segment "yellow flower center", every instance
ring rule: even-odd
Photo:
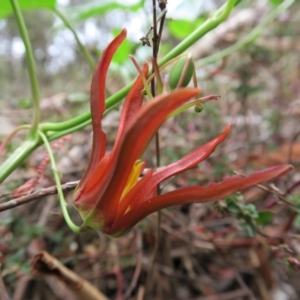
[[[143,165],[144,167],[144,162],[140,160],[137,160],[134,164],[123,191],[120,201],[122,201],[122,200],[133,187],[138,181],[140,175],[142,171]]]

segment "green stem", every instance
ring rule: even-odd
[[[82,54],[88,62],[92,70],[94,70],[96,64],[89,52],[87,50],[81,42],[78,35],[77,34],[68,20],[61,11],[60,11],[56,8],[53,9],[53,10],[56,14],[62,21],[67,28],[71,31],[75,39],[79,49]]]
[[[252,42],[258,37],[259,37],[264,29],[279,15],[290,7],[295,1],[296,0],[287,0],[272,10],[261,23],[257,26],[245,37],[233,45],[225,49],[207,57],[199,60],[197,62],[197,67],[200,67],[217,61],[237,51],[248,44]]]
[[[76,127],[81,129],[81,123],[90,124],[91,121],[90,118],[91,115],[90,112],[86,112],[78,116],[67,121],[62,122],[58,123],[46,123],[40,124],[40,125],[39,129],[44,132],[49,131],[60,131],[64,130],[67,134],[74,131],[72,127]],[[118,103],[126,96],[129,91],[131,87],[131,84],[130,84],[120,90],[116,93],[108,98],[107,99],[105,103],[106,103],[106,110],[107,110],[111,108]]]
[[[39,144],[39,140],[37,135],[37,138],[33,139],[35,138],[30,137],[21,144],[18,148],[14,150],[13,154],[9,156],[1,166],[0,170],[0,183],[4,181],[20,164],[24,162],[24,161],[32,152]]]
[[[89,119],[85,121],[85,122],[77,124],[78,125],[71,128],[72,129],[68,128],[68,129],[64,131],[48,132],[47,133],[47,137],[49,141],[54,140],[71,133],[82,129],[89,125],[91,123],[91,119]],[[119,105],[118,103],[115,104],[106,109],[103,115],[104,116],[105,116],[111,112],[111,111],[116,109]]]
[[[19,29],[21,37],[23,41],[25,48],[28,67],[28,72],[30,80],[33,105],[33,116],[32,127],[30,133],[31,136],[36,136],[40,120],[40,114],[41,116],[40,108],[39,93],[38,84],[34,59],[33,53],[32,49],[25,23],[17,0],[10,0]]]
[[[65,200],[61,185],[59,173],[57,169],[56,164],[53,153],[48,140],[44,133],[40,131],[38,131],[38,133],[42,140],[48,153],[53,173],[59,198],[60,203],[64,218],[67,224],[72,231],[76,233],[80,233],[81,231],[80,227],[75,224],[71,219],[68,212],[67,208],[67,204]]]

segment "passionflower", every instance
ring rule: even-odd
[[[103,52],[93,76],[90,92],[93,135],[92,151],[86,170],[75,191],[74,198],[74,206],[80,213],[85,227],[90,227],[113,236],[118,236],[123,234],[148,215],[161,209],[180,204],[196,202],[197,203],[221,199],[233,193],[268,180],[281,176],[290,171],[292,167],[288,165],[277,166],[256,172],[248,177],[231,176],[218,183],[211,183],[205,187],[197,186],[184,187],[168,193],[157,195],[157,184],[170,177],[196,166],[210,155],[214,150],[227,136],[230,130],[229,124],[219,136],[173,163],[157,170],[149,169],[143,174],[146,165],[141,159],[142,154],[153,136],[170,114],[199,94],[200,90],[193,88],[184,88],[160,95],[143,104],[143,83],[140,75],[135,81],[123,104],[117,135],[112,151],[106,154],[106,136],[102,130],[101,125],[102,116],[105,110],[105,85],[108,68],[114,54],[126,36],[126,30],[123,30],[108,46]],[[143,75],[147,78],[148,70],[148,65],[144,64],[142,71]]]

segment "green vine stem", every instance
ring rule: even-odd
[[[64,131],[59,131],[47,133],[47,137],[49,141],[54,140],[71,133],[82,129],[89,125],[91,123],[91,119],[86,120],[86,121],[76,125],[77,126],[72,127],[73,131],[68,130],[68,129]],[[118,107],[118,103],[112,105],[110,105],[108,109],[107,107],[103,115],[104,116],[105,116],[111,112],[111,111],[116,109]],[[127,94],[126,92],[125,96]]]
[[[196,62],[197,68],[214,62],[220,60],[225,57],[237,51],[248,44],[254,41],[258,37],[259,37],[263,30],[277,17],[291,6],[296,0],[286,0],[281,4],[275,7],[265,18],[262,23],[257,26],[248,34],[242,39],[236,43],[214,54],[199,60]]]
[[[48,140],[44,133],[40,131],[38,131],[38,133],[44,144],[46,149],[49,156],[50,161],[53,174],[55,181],[58,194],[60,203],[64,218],[67,224],[72,231],[76,233],[80,233],[81,232],[81,228],[74,223],[71,219],[68,212],[67,208],[67,204],[65,200],[61,185],[59,172],[57,169],[56,164],[52,150]]]
[[[41,112],[40,111],[40,106],[39,91],[37,78],[34,58],[32,49],[25,23],[17,0],[10,0],[19,29],[21,37],[23,41],[25,47],[25,51],[28,65],[28,72],[30,80],[33,108],[33,117],[32,126],[30,132],[31,138],[37,138],[37,132],[40,121]]]
[[[18,148],[14,150],[14,151],[4,162],[0,167],[0,183],[4,181],[20,164],[24,162],[24,161],[40,144],[40,142],[38,138],[37,139],[27,138]]]
[[[61,11],[56,8],[53,9],[53,10],[56,15],[61,19],[64,24],[72,33],[76,41],[78,47],[80,51],[85,58],[89,64],[92,70],[94,70],[96,64],[94,60],[90,54],[81,42],[78,35],[77,34],[68,20]]]
[[[91,118],[90,120],[91,113],[88,111],[76,117],[66,121],[58,123],[46,123],[40,124],[40,125],[39,129],[44,132],[51,131],[62,131],[64,130],[66,134],[74,132],[73,127],[75,127],[76,125],[77,130],[84,128],[80,125],[85,122],[85,126],[91,123]],[[127,94],[131,88],[131,84],[130,84],[120,90],[116,93],[109,97],[106,101],[106,110],[110,109],[115,105],[119,103]]]

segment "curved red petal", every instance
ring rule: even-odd
[[[99,195],[103,194],[103,189],[107,188],[103,184],[99,184],[107,174],[110,168],[110,162],[111,158],[109,154],[106,154],[103,158],[98,164],[95,164],[95,167],[90,174],[87,181],[83,184],[79,184],[76,190],[75,190],[73,198],[74,198],[73,203],[75,207],[79,210],[90,211],[94,209],[99,199]]]
[[[221,182],[217,183],[210,183],[207,187],[194,186],[180,189],[152,198],[133,206],[131,210],[121,218],[116,221],[114,225],[107,234],[112,234],[128,230],[148,215],[164,208],[176,205],[190,203],[199,203],[217,200],[228,196],[234,193],[269,180],[282,176],[294,168],[290,165],[280,165],[256,172],[246,177],[233,176],[226,178]]]
[[[105,89],[106,77],[109,66],[113,56],[122,42],[126,37],[126,31],[124,28],[119,35],[113,40],[103,52],[101,57],[98,62],[92,78],[91,88],[90,92],[92,125],[93,129],[93,138],[91,154],[89,160],[88,165],[80,182],[78,187],[83,186],[89,181],[89,177],[105,154],[106,142],[106,137],[102,130],[101,123],[102,116],[105,109]]]
[[[126,97],[123,106],[120,118],[118,130],[117,135],[115,140],[115,144],[118,144],[121,137],[124,132],[125,128],[128,123],[130,119],[134,118],[137,112],[140,108],[142,104],[144,96],[142,93],[142,91],[144,87],[143,82],[140,76],[138,76],[132,87]],[[143,75],[147,78],[148,72],[148,65],[149,64],[145,63],[142,70]]]
[[[156,97],[144,105],[126,127],[125,131],[119,144],[116,145],[112,160],[116,163],[113,176],[112,176],[111,181],[102,199],[98,204],[98,209],[104,210],[108,209],[112,211],[111,207],[117,207],[120,198],[134,163],[141,155],[154,134],[158,129],[170,113],[182,104],[198,94],[200,89],[187,89],[179,89],[173,92]],[[108,221],[111,225],[114,220],[114,216]]]
[[[202,161],[207,158],[224,139],[228,136],[231,126],[232,125],[227,125],[224,131],[216,138],[181,158],[181,159],[173,163],[168,166],[162,168],[155,172],[154,173],[151,179],[147,184],[143,190],[144,194],[139,194],[134,198],[132,202],[133,204],[140,201],[143,201],[144,196],[147,196],[147,191],[152,190],[157,184],[166,179],[177,174],[185,171],[197,165]]]

